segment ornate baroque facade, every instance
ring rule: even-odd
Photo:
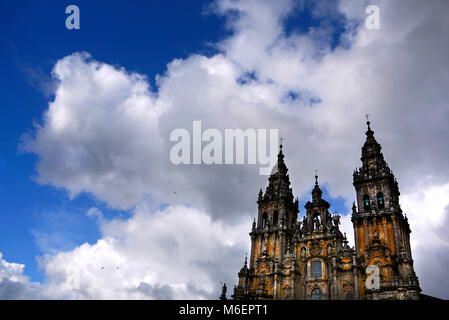
[[[399,192],[398,183],[383,157],[380,144],[374,139],[374,133],[367,121],[366,141],[362,148],[362,166],[354,171],[353,180],[357,199],[352,208],[352,219],[355,237],[355,248],[349,247],[346,237],[339,229],[340,216],[329,214],[330,204],[322,198],[322,193],[316,176],[311,200],[305,204],[306,214],[302,220],[298,219],[299,205],[298,199],[294,199],[292,190],[281,144],[277,163],[274,167],[269,178],[269,183],[264,193],[260,190],[258,201],[258,218],[252,225],[249,264],[246,257],[243,267],[238,274],[239,280],[232,297],[238,299],[419,299],[421,290],[414,271],[409,239],[411,231],[407,219],[403,214],[399,204]]]

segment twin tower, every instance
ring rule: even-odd
[[[329,214],[330,203],[322,198],[322,191],[319,186],[317,176],[312,193],[312,199],[305,204],[306,214],[302,220],[298,219],[299,201],[294,199],[281,145],[277,163],[274,167],[269,178],[269,183],[264,193],[260,190],[258,201],[258,219],[252,225],[249,264],[246,257],[244,265],[238,274],[238,285],[234,287],[233,299],[300,299],[304,300],[371,299],[421,299],[418,279],[414,271],[410,243],[410,229],[409,224],[400,207],[398,184],[381,151],[381,146],[376,140],[368,122],[366,141],[362,148],[362,166],[353,172],[353,181],[357,199],[352,208],[352,217],[355,239],[355,248],[349,247],[346,237],[339,229],[340,216]]]

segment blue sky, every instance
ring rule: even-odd
[[[40,121],[49,99],[46,89],[50,82],[51,70],[58,59],[77,51],[87,51],[104,61],[146,74],[151,82],[156,74],[164,72],[166,64],[175,57],[184,57],[194,52],[204,53],[213,50],[207,45],[207,41],[215,41],[224,34],[223,21],[215,15],[202,15],[206,2],[171,1],[162,6],[160,2],[140,1],[127,2],[119,1],[77,1],[81,14],[81,30],[66,30],[65,25],[65,8],[71,1],[48,1],[44,2],[26,1],[5,1],[0,6],[0,62],[1,66],[0,93],[3,98],[2,106],[0,150],[0,197],[2,222],[0,226],[0,247],[6,259],[26,264],[26,273],[34,280],[42,280],[42,275],[38,272],[35,257],[45,252],[38,244],[33,234],[37,230],[43,230],[44,235],[58,233],[64,243],[51,243],[61,249],[67,250],[86,241],[91,242],[97,240],[99,233],[93,220],[85,216],[85,212],[93,205],[101,205],[92,196],[84,195],[70,201],[65,191],[37,184],[34,180],[37,156],[19,152],[20,136],[31,129],[34,121]],[[121,214],[110,211],[111,215]]]
[[[210,56],[218,51],[212,45],[229,35],[224,18],[210,12],[210,2],[206,1],[94,1],[77,1],[81,14],[81,30],[69,30],[65,29],[65,9],[72,1],[48,1],[44,2],[26,1],[3,1],[0,7],[0,94],[2,98],[0,153],[0,210],[1,214],[0,233],[0,250],[8,261],[18,261],[26,265],[25,273],[35,281],[42,281],[42,273],[38,270],[36,256],[46,253],[69,250],[85,242],[93,243],[101,236],[94,219],[86,216],[87,210],[93,206],[100,207],[106,217],[126,217],[130,212],[113,210],[90,194],[83,194],[71,200],[66,191],[46,185],[39,185],[34,179],[37,156],[20,152],[21,135],[32,130],[35,122],[40,123],[49,100],[53,98],[51,91],[52,86],[51,71],[58,59],[78,51],[87,51],[98,60],[146,75],[153,87],[155,74],[164,74],[168,62],[175,58],[184,58],[194,53]],[[307,32],[309,27],[317,27],[323,22],[311,14],[311,5],[299,10],[286,21],[286,31]],[[332,39],[332,47],[337,46],[341,27],[337,19],[332,21],[337,30]],[[335,211],[346,212],[342,198],[333,202]],[[300,200],[306,200],[308,195],[303,195]]]

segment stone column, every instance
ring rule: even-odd
[[[377,234],[378,237],[379,235],[377,220],[377,217],[373,217],[373,235],[376,234]]]
[[[253,233],[251,236],[251,246],[250,259],[250,263],[249,267],[250,269],[254,268],[254,264],[255,244],[255,236]]]
[[[389,239],[387,223],[385,215],[383,218],[382,216],[382,222],[384,233],[384,243],[382,244],[389,246]]]
[[[364,217],[363,224],[364,228],[365,244],[364,243],[365,247],[365,252],[366,250],[366,248],[369,247],[369,231],[368,220],[365,218]]]
[[[269,235],[268,233],[264,233],[264,240],[263,249],[265,252],[266,250],[267,256],[269,252],[268,251],[268,239]]]
[[[285,244],[285,240],[284,231],[280,231],[279,234],[279,240],[280,244],[279,249],[279,262],[282,262],[284,256]]]
[[[410,242],[410,236],[408,233],[406,236],[406,241],[408,249],[408,251],[410,259],[412,259],[412,256]]]
[[[338,299],[338,282],[336,273],[334,270],[333,275],[333,284],[334,286],[333,299]]]
[[[399,240],[400,242],[399,233],[399,229],[397,224],[396,217],[394,216],[392,216],[392,219],[394,231],[395,251],[396,255],[400,254],[399,253],[400,247],[400,245]]]
[[[360,300],[359,290],[358,275],[357,263],[356,260],[356,256],[354,256],[352,257],[353,263],[353,268],[354,286],[354,299]]]
[[[292,270],[291,285],[291,299],[293,300],[295,297],[295,274],[294,270]]]
[[[409,255],[410,259],[411,257],[411,250],[409,240],[409,234],[407,232],[405,222],[401,229],[402,236],[402,240],[404,244],[404,247],[406,251]]]
[[[278,299],[278,289],[279,285],[278,280],[278,276],[276,273],[274,276],[273,296],[274,300]]]

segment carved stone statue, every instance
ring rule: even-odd
[[[303,224],[302,230],[301,230],[303,234],[305,234],[309,233],[309,227],[308,220],[305,216],[302,223],[302,226]]]
[[[341,219],[340,215],[334,215],[333,218],[334,226],[337,228],[339,228],[340,222],[340,217]]]
[[[320,227],[320,222],[318,218],[319,217],[315,217],[315,222],[314,220],[315,228],[315,229],[319,229]]]
[[[220,297],[220,300],[227,300],[226,294],[227,292],[227,288],[226,283],[224,283],[222,289],[222,293]]]

